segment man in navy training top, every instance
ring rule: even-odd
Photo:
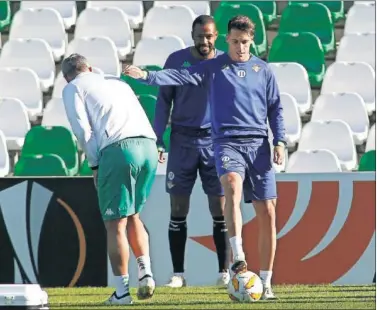
[[[192,85],[183,86],[161,86],[156,105],[154,128],[158,138],[157,142],[159,149],[159,162],[165,162],[163,155],[165,148],[163,141],[163,134],[165,130],[171,113],[171,124],[172,130],[167,167],[166,190],[170,195],[171,207],[171,213],[169,227],[169,243],[174,273],[167,286],[176,288],[186,286],[186,281],[184,275],[184,260],[187,237],[187,229],[186,220],[189,210],[190,196],[197,177],[198,170],[201,179],[203,188],[208,197],[209,206],[213,221],[213,239],[216,247],[220,274],[217,281],[217,285],[225,286],[229,283],[227,233],[224,217],[224,193],[216,171],[211,133],[210,108],[206,89]],[[214,49],[214,44],[217,38],[217,33],[214,19],[207,15],[200,15],[193,21],[192,30],[193,46],[172,53],[166,61],[164,68],[175,69],[187,68],[206,59],[211,59],[223,53]]]
[[[276,246],[275,208],[277,195],[275,175],[271,160],[271,152],[268,136],[268,124],[273,134],[274,152],[273,157],[274,163],[281,164],[284,158],[285,140],[285,132],[282,107],[279,92],[275,78],[267,63],[249,53],[249,48],[254,36],[255,26],[247,16],[236,16],[229,21],[227,40],[229,47],[228,53],[186,69],[177,70],[169,69],[156,72],[146,72],[134,66],[125,66],[124,73],[150,85],[179,85],[192,84],[209,89],[212,130],[212,135],[214,142],[216,168],[225,192],[225,217],[233,255],[232,272],[241,272],[247,268],[246,260],[242,245],[242,218],[240,204],[243,189],[245,202],[253,202],[259,226],[259,250],[260,272],[264,287],[263,299],[275,299],[271,286],[271,279]],[[194,102],[191,107],[195,108]]]

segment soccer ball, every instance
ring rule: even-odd
[[[234,275],[228,285],[228,293],[231,300],[239,302],[254,302],[258,301],[261,297],[263,292],[263,285],[261,280],[258,275],[250,271],[246,271]]]

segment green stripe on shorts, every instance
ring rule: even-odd
[[[148,138],[137,137],[125,139],[110,145],[102,150],[99,162],[97,187],[100,211],[103,219],[105,221],[123,218],[141,212],[152,187],[155,177],[157,166],[158,153],[155,141]]]

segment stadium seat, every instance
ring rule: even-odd
[[[356,93],[329,93],[320,95],[313,106],[311,121],[324,121],[338,119],[345,121],[350,127],[353,134],[354,142],[357,146],[363,144],[367,138],[369,127],[369,120],[368,115],[364,101],[361,96]]]
[[[54,58],[55,61],[59,61],[65,53],[68,37],[65,31],[65,28],[63,20],[59,13],[55,9],[47,8],[41,9],[26,9],[17,11],[14,15],[10,29],[9,39],[15,39],[19,38],[28,39],[37,38],[44,39],[50,46],[53,52]]]
[[[121,68],[120,61],[118,55],[117,49],[114,43],[110,38],[106,37],[99,37],[96,36],[92,37],[84,37],[76,38],[69,43],[66,53],[66,57],[74,53],[78,53],[86,57],[91,65],[95,67],[100,69],[104,74],[109,74],[119,76],[121,72]]]
[[[224,34],[219,34],[217,39],[215,43],[215,47],[220,50],[226,52],[228,52],[228,44],[226,41],[226,35]],[[254,40],[250,46],[250,53],[256,56],[259,56]]]
[[[256,28],[254,40],[258,54],[258,55],[262,55],[267,52],[268,46],[266,31],[262,13],[260,9],[256,6],[250,3],[247,2],[243,3],[232,4],[230,3],[224,6],[219,6],[216,10],[214,14],[214,18],[218,29],[219,34],[227,34],[228,30],[227,29],[228,21],[233,17],[240,14],[248,16],[255,24],[255,28]]]
[[[359,164],[358,171],[376,171],[376,150],[372,150],[363,154],[363,155],[360,160]]]
[[[375,124],[373,124],[370,129],[368,135],[366,144],[366,148],[365,150],[366,152],[371,150],[375,150],[376,148],[376,128]]]
[[[131,53],[132,49],[133,35],[127,15],[120,9],[115,7],[97,7],[93,8],[88,8],[82,11],[77,20],[74,36],[76,38],[86,37],[107,36],[113,41],[117,49],[118,55],[120,60],[125,60],[127,55]]]
[[[275,62],[294,62],[303,65],[307,72],[309,77],[310,85],[313,87],[317,87],[321,86],[325,72],[325,61],[324,52],[320,41],[318,37],[312,33],[302,32],[300,33],[280,33],[274,38],[268,57],[268,62],[274,63]]]
[[[333,62],[327,69],[323,82],[321,90],[321,94],[327,94],[335,92],[337,93],[352,92],[358,93],[364,100],[369,116],[375,109],[375,72],[373,68],[366,63],[360,62],[349,63],[345,62]]]
[[[66,115],[66,113],[63,101],[61,98],[51,98],[47,103],[45,109],[44,107],[43,115],[41,123],[42,126],[46,127],[57,126],[61,126],[71,130],[71,126]]]
[[[331,173],[342,172],[341,165],[336,154],[330,150],[324,149],[320,149],[316,150],[297,151],[291,154],[289,158],[287,167],[285,172],[290,173]]]
[[[154,96],[158,96],[158,92],[159,88],[160,87],[154,86],[145,85],[137,81],[136,80],[122,74],[121,75],[121,79],[127,82],[130,87],[132,88],[136,95],[147,95],[149,94]],[[141,66],[141,68],[151,71],[156,71],[161,70],[161,66]]]
[[[3,177],[8,175],[10,171],[9,154],[7,149],[6,140],[5,136],[1,130],[0,132],[0,177]]]
[[[40,86],[40,82],[38,77],[35,72],[30,69],[26,68],[0,68],[0,98],[6,97],[19,99],[23,102],[27,109],[30,121],[35,121],[42,111],[42,92]]]
[[[185,44],[182,39],[176,36],[162,36],[164,37],[149,38],[145,38],[140,40],[136,47],[133,59],[133,64],[137,66],[155,65],[163,67],[167,59],[170,54],[181,49],[185,48]]]
[[[295,63],[269,63],[270,67],[274,74],[280,91],[291,95],[295,98],[297,102],[300,115],[304,115],[311,110],[312,104],[312,97],[310,83],[308,74],[306,70],[301,64]]]
[[[28,1],[22,0],[20,7],[22,9],[27,9],[32,8],[36,9],[43,8],[53,8],[59,13],[62,18],[64,23],[65,29],[70,29],[76,22],[77,14],[76,1],[71,1],[67,0],[61,1]]]
[[[276,1],[247,1],[250,3],[258,7],[261,11],[263,15],[265,25],[267,26],[269,25],[277,19],[277,6]],[[233,2],[232,0],[231,3]]]
[[[375,2],[373,3],[364,4],[358,5],[354,5],[349,9],[346,20],[344,28],[344,35],[348,35],[354,33],[375,33]]]
[[[60,126],[48,127],[38,126],[34,126],[27,134],[25,138],[25,142],[21,152],[21,157],[27,155],[36,155],[55,154],[62,158],[67,168],[69,176],[73,176],[78,173],[79,165],[79,161],[76,141],[72,133],[67,128]]]
[[[342,1],[312,1],[314,2],[308,1],[289,1],[289,5],[293,4],[302,3],[319,3],[324,5],[330,10],[334,23],[345,17],[344,12],[344,2]]]
[[[2,131],[6,139],[6,143],[8,150],[15,151],[20,151],[24,143],[24,139],[27,133],[31,127],[26,108],[24,104],[19,99],[13,98],[0,98],[0,131]]]
[[[291,95],[287,93],[282,92],[280,95],[282,107],[283,107],[283,116],[285,125],[287,146],[290,147],[294,147],[300,138],[302,125],[300,116],[297,102],[295,98]]]
[[[62,158],[55,154],[37,154],[35,155],[28,155],[22,156],[17,162],[14,169],[14,176],[51,176],[69,176],[69,172]]]
[[[85,159],[80,166],[80,168],[79,175],[82,176],[92,176],[93,174],[92,170],[89,166],[88,161],[89,160]]]
[[[139,101],[143,108],[151,124],[153,125],[153,120],[154,122],[156,103],[157,97],[152,95],[139,95],[138,97]]]
[[[10,25],[11,21],[11,13],[9,1],[0,1],[0,32],[1,32],[7,28]],[[0,45],[1,48],[1,44]],[[1,40],[0,42],[1,43]]]
[[[46,92],[53,86],[55,77],[55,64],[52,49],[46,41],[42,39],[15,39],[7,41],[4,45],[0,55],[0,68],[13,67],[24,67],[32,69],[37,75],[40,81],[41,91]]]
[[[341,62],[341,61],[348,62],[366,62],[372,66],[375,70],[375,56],[376,52],[375,47],[376,42],[375,38],[375,34],[369,33],[365,33],[363,34],[350,34],[341,38],[337,52],[336,57],[336,61]]]
[[[55,80],[54,86],[52,94],[52,98],[62,98],[62,92],[64,88],[67,83],[63,76],[61,70],[58,74],[56,79]],[[100,74],[104,74],[103,71],[95,67],[92,67],[92,72]]]
[[[209,1],[153,1],[153,4],[155,7],[160,6],[168,6],[166,7],[175,6],[185,6],[189,7],[193,11],[195,15],[211,15],[210,4],[209,6]]]
[[[316,35],[320,40],[325,53],[335,50],[335,38],[334,27],[330,10],[324,4],[313,2],[308,3],[294,3],[286,7],[283,11],[280,22],[279,33],[287,33],[310,32]]]
[[[181,38],[184,42],[186,46],[191,46],[193,43],[191,34],[192,24],[196,16],[193,11],[189,8],[184,6],[169,7],[165,7],[153,6],[148,12],[145,18],[142,33],[142,39],[147,38],[151,38],[164,36],[175,35]]]
[[[86,8],[99,7],[116,7],[120,9],[127,15],[131,28],[135,29],[138,28],[143,21],[144,15],[144,10],[143,1],[116,1],[106,0],[104,1],[87,1]]]
[[[303,127],[297,150],[302,151],[324,149],[330,150],[335,153],[339,160],[343,171],[350,171],[356,167],[357,163],[357,155],[350,126],[345,122],[341,120],[333,120],[331,121],[311,121]]]

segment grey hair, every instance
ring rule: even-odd
[[[64,77],[66,77],[75,78],[79,73],[84,72],[90,67],[90,66],[86,58],[80,54],[74,53],[69,56],[63,60],[61,67],[61,70]]]

